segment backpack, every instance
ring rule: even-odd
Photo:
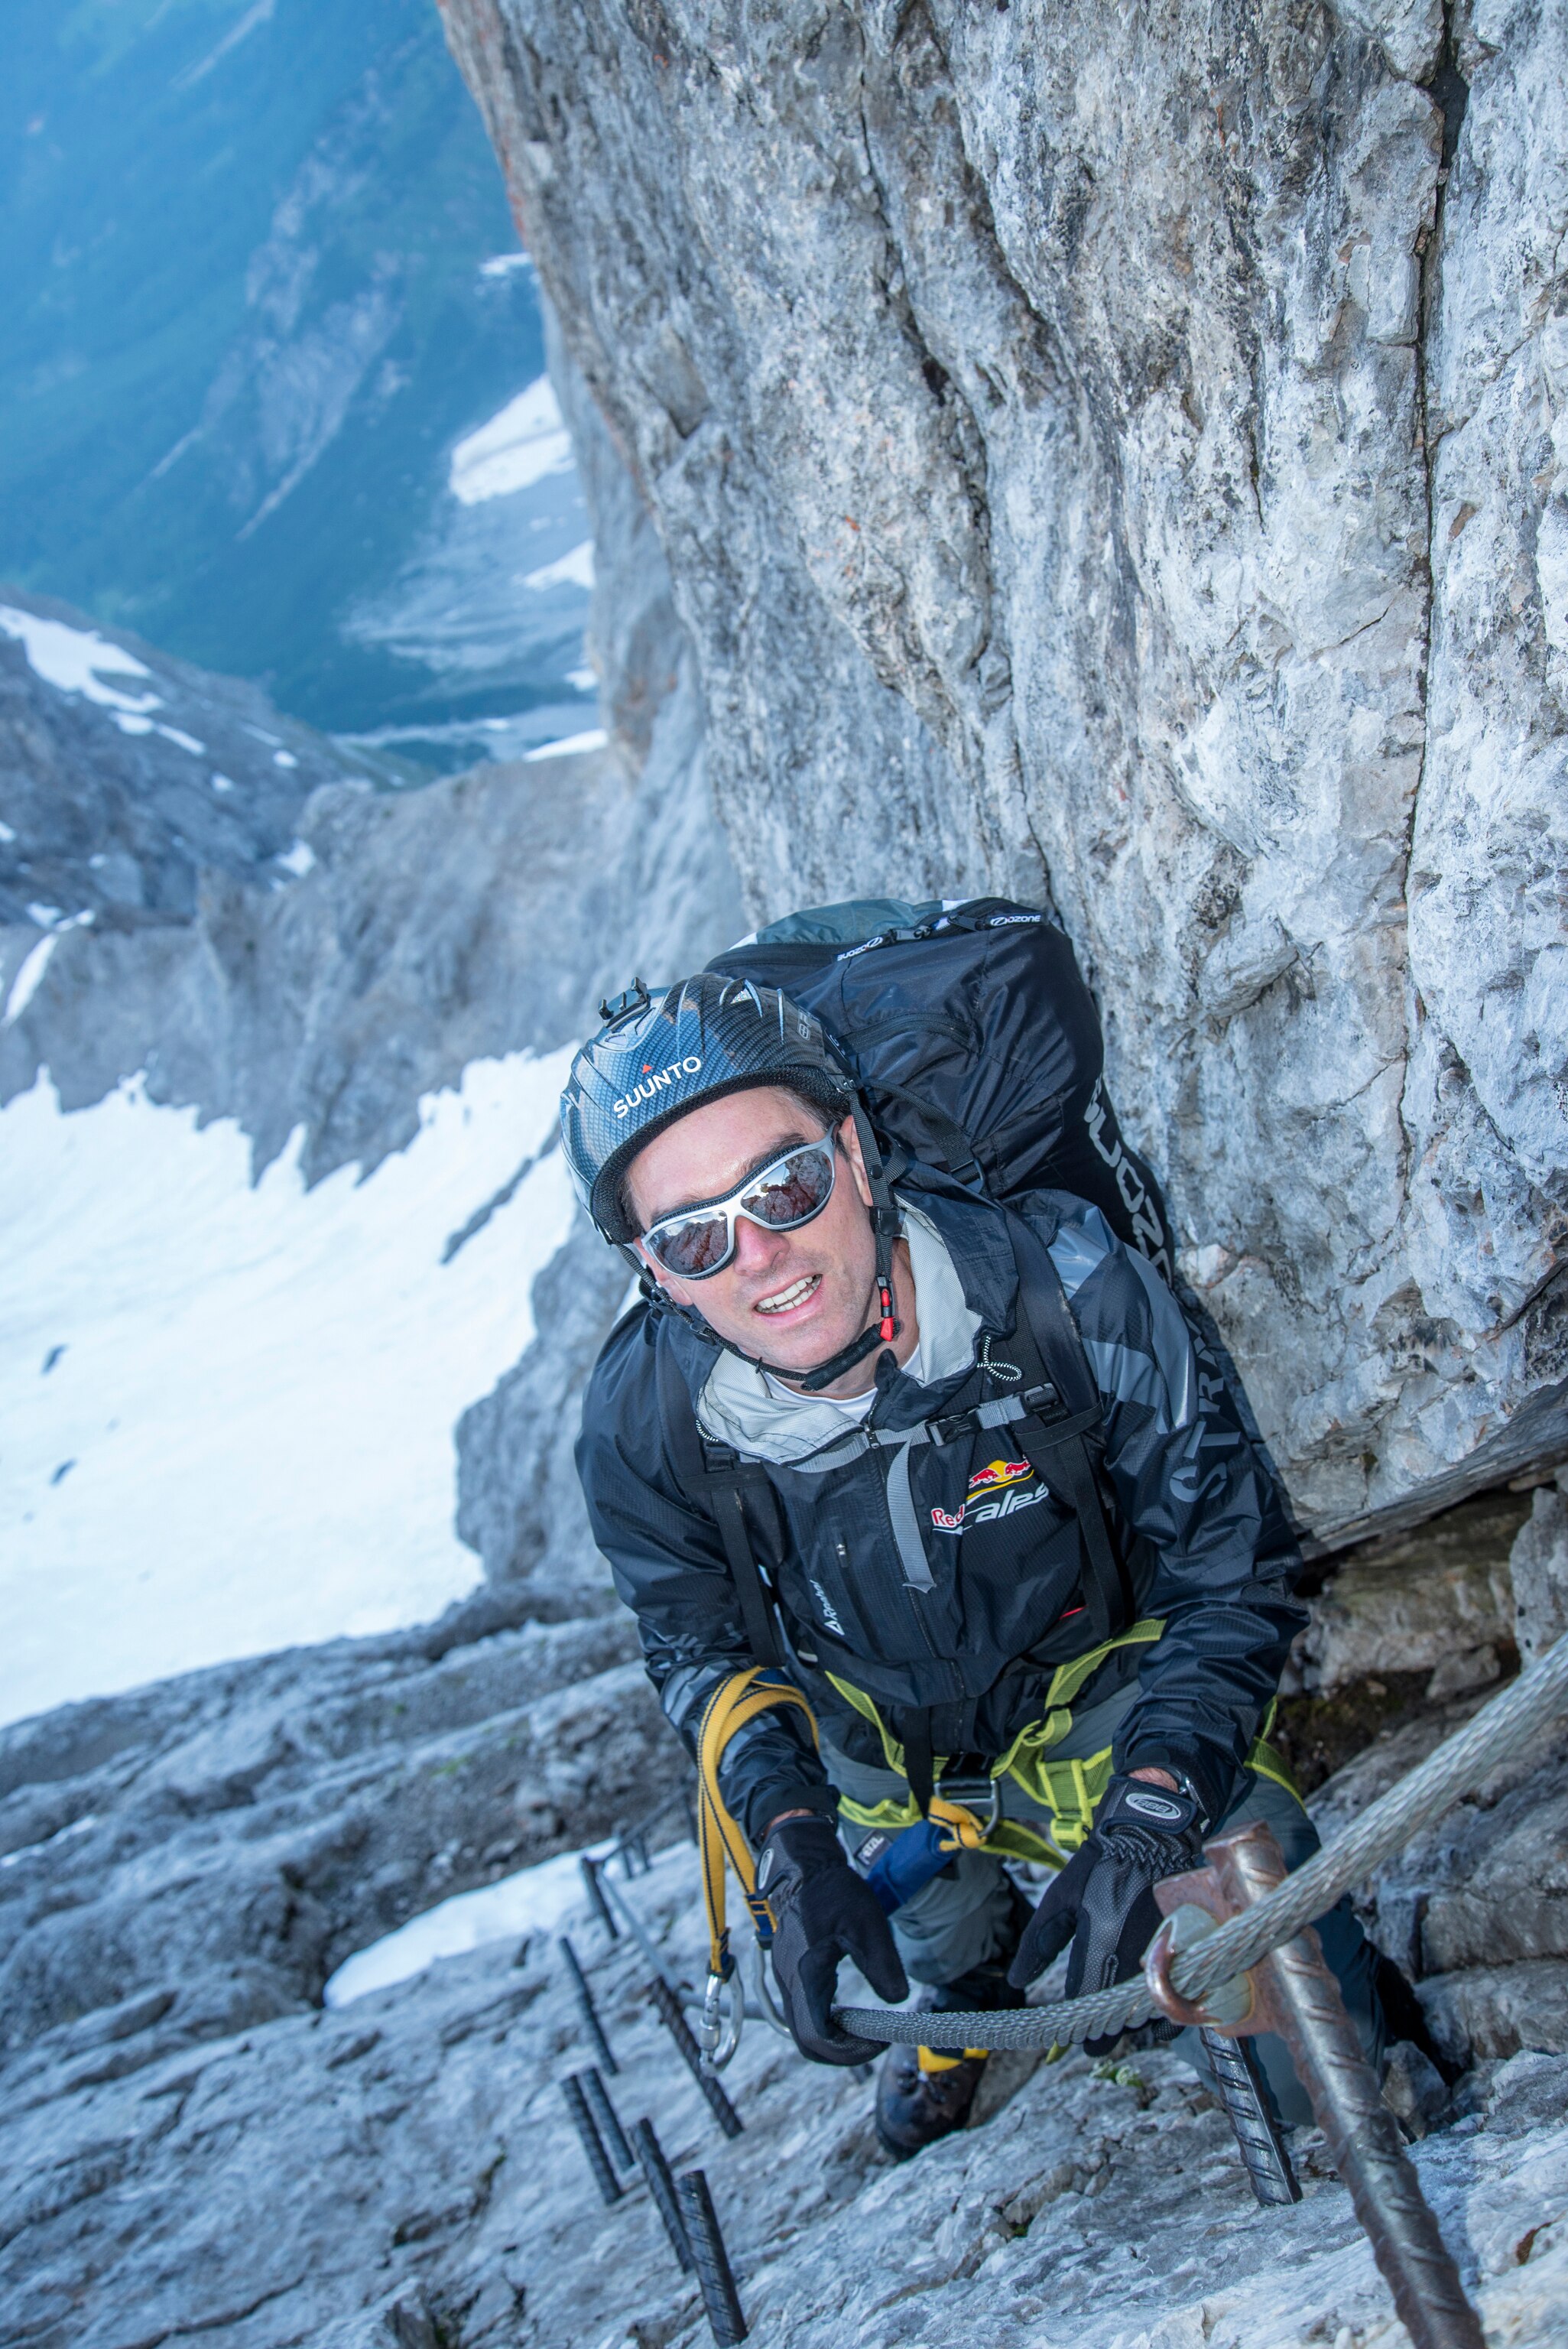
[[[875,1124],[909,1155],[1006,1202],[1020,1192],[1043,1187],[1065,1189],[1099,1207],[1115,1234],[1172,1278],[1175,1246],[1154,1174],[1123,1138],[1103,1082],[1103,1042],[1098,1014],[1064,931],[1043,912],[995,897],[954,904],[864,900],[795,912],[710,961],[709,971],[778,988],[818,1018],[857,1079]]]

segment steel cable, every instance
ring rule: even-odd
[[[1566,1635],[1535,1663],[1275,1890],[1227,1921],[1199,1947],[1176,1953],[1171,1968],[1171,1982],[1182,1997],[1199,2001],[1295,1935],[1480,1784],[1568,1707],[1568,1639]],[[920,2044],[941,2050],[985,2045],[994,2050],[1075,2044],[1086,2038],[1109,2036],[1149,2020],[1156,2011],[1141,1975],[1084,1997],[1015,2010],[931,2013],[847,2007],[835,2010],[841,2027],[867,2040]]]

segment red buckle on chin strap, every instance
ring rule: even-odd
[[[892,1299],[889,1283],[882,1280],[878,1285],[882,1318],[880,1330],[880,1340],[884,1343],[891,1343],[895,1336],[895,1326]]]

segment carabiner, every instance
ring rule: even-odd
[[[695,2034],[700,2047],[702,2070],[711,2075],[722,2070],[732,2059],[738,2048],[745,2017],[745,1988],[738,1969],[727,1980],[716,1971],[707,1973],[701,2012]],[[728,2014],[726,2020],[723,2011],[727,1993]]]

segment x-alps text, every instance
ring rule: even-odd
[[[1009,1489],[997,1499],[986,1500],[977,1505],[964,1504],[955,1514],[934,1506],[931,1513],[933,1526],[940,1532],[956,1536],[968,1526],[1015,1514],[1049,1498],[1049,1489],[1043,1484],[1038,1484],[1029,1490]]]

